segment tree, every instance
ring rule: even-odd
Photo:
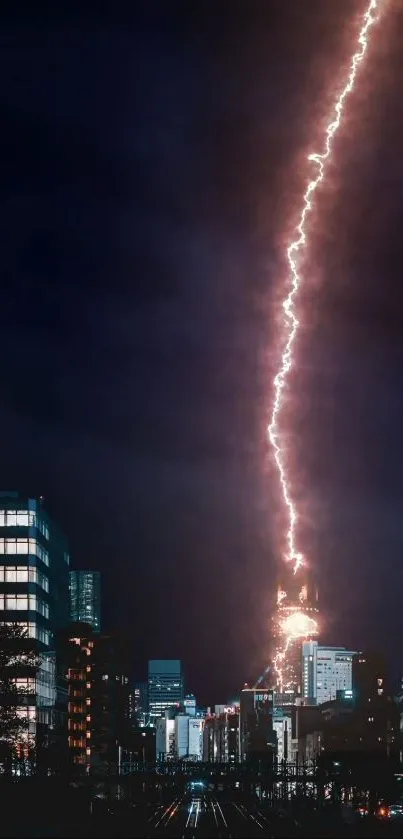
[[[13,759],[21,759],[24,763],[30,749],[29,724],[28,708],[30,695],[35,695],[35,688],[30,686],[30,680],[35,679],[40,663],[40,658],[35,649],[35,642],[28,637],[27,630],[17,623],[2,623],[0,627],[0,760],[3,764],[4,774],[11,774]]]

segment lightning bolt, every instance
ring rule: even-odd
[[[274,391],[274,398],[268,434],[279,476],[283,500],[288,520],[286,536],[286,552],[283,558],[287,562],[292,563],[294,575],[307,561],[297,546],[296,532],[299,518],[296,504],[293,499],[281,431],[281,417],[288,376],[295,362],[295,346],[299,325],[297,310],[298,294],[302,284],[302,276],[299,268],[301,257],[308,245],[307,221],[314,205],[315,194],[325,178],[327,166],[331,159],[334,139],[343,122],[343,114],[346,100],[354,88],[359,67],[365,56],[368,47],[370,31],[378,18],[379,10],[384,0],[370,0],[364,15],[361,29],[358,36],[357,48],[351,60],[347,80],[335,103],[331,118],[325,130],[323,152],[308,154],[308,161],[314,164],[316,171],[315,175],[309,182],[303,197],[299,222],[295,230],[295,237],[288,246],[286,251],[289,268],[290,286],[282,304],[283,314],[284,343],[278,371],[273,381]],[[291,628],[280,622],[280,631],[282,638],[282,644],[275,657],[274,665],[282,685],[282,664],[291,642],[297,637],[306,637],[307,627],[317,633],[317,627],[307,626],[301,610],[299,622],[296,615]]]

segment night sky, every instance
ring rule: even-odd
[[[199,0],[193,2],[134,3],[129,13],[117,4],[71,4],[43,13],[22,6],[1,21],[1,100],[2,108],[0,488],[45,496],[47,508],[69,537],[73,567],[100,569],[104,575],[104,625],[126,631],[133,645],[133,676],[143,679],[148,657],[182,657],[188,684],[202,702],[226,701],[246,679],[256,678],[267,662],[270,612],[282,532],[277,483],[270,467],[265,431],[272,393],[280,294],[285,276],[284,250],[309,172],[304,156],[317,147],[365,2],[349,0]],[[343,136],[336,142],[334,164],[312,220],[312,246],[306,267],[299,361],[288,398],[287,437],[302,514],[301,542],[318,576],[326,641],[349,645],[381,645],[402,669],[403,587],[403,191],[402,4],[396,0],[384,0],[386,14],[374,32],[369,59],[349,106]]]

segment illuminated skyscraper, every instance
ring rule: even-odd
[[[280,706],[287,706],[295,704],[296,698],[302,694],[302,642],[311,640],[318,635],[318,592],[308,571],[300,572],[297,579],[291,570],[286,569],[284,583],[279,586],[273,622],[274,649],[273,686],[275,690],[275,705]]]
[[[70,620],[73,622],[81,622],[89,624],[96,633],[100,631],[101,620],[100,609],[101,611],[100,573],[96,571],[76,571],[70,571],[69,588],[70,586]]]
[[[151,722],[157,717],[173,706],[183,706],[184,700],[184,680],[181,660],[168,660],[150,660],[148,663],[148,703],[149,717]]]

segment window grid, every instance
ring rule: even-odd
[[[13,555],[34,555],[41,559],[49,567],[49,553],[40,545],[36,539],[14,538],[0,538],[0,554]]]
[[[0,583],[35,583],[41,586],[45,592],[49,592],[49,580],[39,569],[34,566],[0,566]]]
[[[35,595],[28,594],[0,594],[0,611],[6,610],[9,611],[36,611],[44,617],[48,619],[49,617],[49,605]]]
[[[9,527],[13,526],[24,527],[37,527],[47,540],[49,540],[49,529],[47,523],[35,512],[27,510],[0,510],[0,527]]]

